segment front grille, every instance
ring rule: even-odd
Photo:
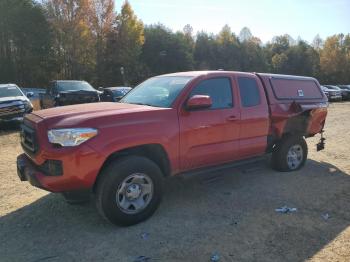
[[[39,146],[38,145],[35,129],[32,128],[27,125],[23,124],[21,126],[21,135],[20,133],[21,138],[21,142],[23,149],[27,152],[34,154],[38,151]]]
[[[20,114],[25,112],[25,107],[23,103],[18,101],[14,101],[14,102],[4,104],[0,104],[0,117],[8,116],[11,115]]]

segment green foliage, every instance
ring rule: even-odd
[[[215,70],[219,69],[258,72],[267,72],[313,76],[326,83],[343,83],[350,84],[350,34],[341,34],[332,36],[323,41],[317,34],[311,45],[300,39],[296,41],[289,35],[276,36],[265,46],[246,26],[240,31],[239,38],[234,34],[229,26],[225,25],[218,34],[198,33],[194,36],[193,28],[188,23],[182,31],[174,32],[160,24],[144,26],[141,20],[137,18],[129,2],[125,1],[119,14],[114,12],[114,0],[43,0],[41,5],[37,1],[27,0],[0,0],[0,82],[13,82],[26,86],[45,86],[50,79],[83,79],[91,82],[95,85],[112,86],[125,84],[134,85],[150,76],[179,71],[198,70]]]
[[[217,44],[213,35],[209,35],[205,32],[201,32],[197,34],[196,39],[194,50],[194,55],[195,67],[200,70],[218,69],[216,67],[216,60]]]
[[[156,75],[171,72],[191,70],[193,69],[193,43],[188,34],[181,32],[174,33],[162,25],[152,25],[145,28],[145,41],[142,52],[142,61],[147,67],[148,75]]]
[[[344,35],[340,34],[339,35],[335,35],[326,39],[323,49],[320,52],[321,76],[323,81],[329,83],[346,83],[350,82],[349,75],[350,58],[349,53],[350,48],[349,41],[350,37],[349,33],[344,39]]]
[[[105,78],[101,82],[107,83],[108,85],[125,84],[133,84],[142,78],[144,69],[140,61],[140,56],[142,51],[142,47],[144,43],[144,27],[142,21],[137,18],[132,9],[128,1],[123,4],[121,12],[116,18],[113,24],[113,28],[107,38],[107,44],[106,53],[107,61]],[[125,70],[121,70],[122,67]]]
[[[46,21],[42,7],[38,4],[34,4],[31,0],[0,0],[0,82],[12,82],[29,86],[35,86],[46,82],[49,77],[47,70],[49,66],[50,58],[51,35],[48,22]]]
[[[52,49],[54,53],[53,57],[57,62],[57,67],[54,68],[54,78],[79,79],[83,79],[91,81],[95,72],[96,61],[95,58],[95,39],[91,27],[91,2],[88,0],[50,0],[46,2],[45,6],[47,13],[47,18],[50,22],[53,33],[53,42]]]

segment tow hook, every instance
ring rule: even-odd
[[[321,131],[321,135],[320,142],[316,145],[317,147],[317,151],[320,151],[324,149],[325,147],[325,142],[323,142],[327,139],[323,137],[324,130]]]

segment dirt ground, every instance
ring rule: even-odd
[[[327,138],[326,149],[317,153],[314,147],[319,137],[308,139],[309,151],[309,159],[304,169],[293,173],[280,173],[272,170],[263,162],[242,168],[233,168],[218,172],[194,177],[180,177],[170,178],[166,182],[164,199],[158,211],[146,222],[127,228],[116,227],[107,223],[97,214],[93,202],[82,206],[71,206],[65,203],[60,195],[51,194],[33,187],[26,182],[20,182],[16,174],[15,160],[20,151],[18,132],[11,130],[0,132],[0,261],[112,261],[133,261],[139,256],[146,256],[153,259],[147,261],[209,261],[214,252],[223,261],[350,261],[350,102],[330,104],[325,134]],[[276,213],[274,209],[285,205],[297,208],[297,212],[285,214]]]

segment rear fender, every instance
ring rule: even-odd
[[[293,102],[288,106],[284,105],[276,107],[271,115],[272,123],[272,135],[279,139],[283,136],[287,134],[297,134],[308,137],[316,134],[322,132],[327,114],[327,107],[322,104],[304,104]]]

